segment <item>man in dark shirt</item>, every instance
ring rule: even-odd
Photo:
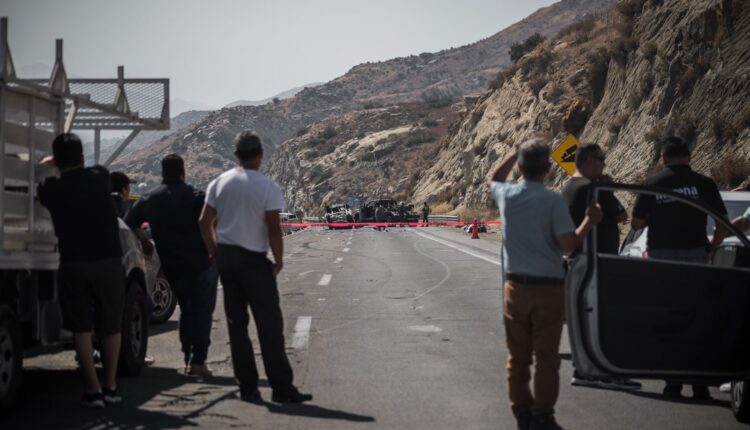
[[[112,197],[118,217],[125,218],[129,208],[128,205],[128,201],[130,194],[130,184],[132,183],[129,177],[123,172],[115,171],[110,173],[110,177],[112,188]]]
[[[57,237],[60,256],[58,275],[60,299],[66,328],[73,333],[75,345],[86,383],[86,392],[80,402],[87,407],[104,407],[106,403],[115,403],[121,400],[116,387],[116,373],[121,341],[120,333],[126,282],[121,260],[122,252],[120,243],[117,217],[112,203],[109,173],[105,168],[98,166],[84,168],[81,140],[74,134],[66,133],[56,137],[52,144],[53,156],[42,163],[58,166],[60,177],[48,177],[38,186],[38,196],[41,202],[50,212]],[[103,344],[104,388],[100,385],[93,363],[92,333],[95,328]]]
[[[178,156],[172,153],[162,160],[163,183],[137,202],[128,214],[125,221],[135,232],[145,245],[148,240],[140,227],[145,222],[149,223],[154,241],[161,260],[163,271],[173,288],[180,306],[179,335],[183,350],[186,375],[211,376],[211,372],[205,364],[210,343],[210,333],[217,292],[218,272],[209,259],[200,231],[198,222],[206,194],[185,183],[184,161]]]
[[[565,184],[562,189],[562,195],[568,206],[574,224],[580,225],[585,216],[588,205],[588,195],[591,184],[595,182],[608,182],[612,180],[603,173],[605,165],[605,155],[598,144],[584,144],[576,151],[576,172]],[[619,245],[619,233],[618,223],[623,222],[627,219],[627,214],[624,208],[612,192],[602,191],[598,193],[598,202],[602,209],[603,217],[597,228],[597,248],[600,253],[617,254]],[[620,378],[606,379],[594,379],[582,377],[575,369],[571,383],[576,386],[592,386],[608,389],[632,390],[641,388],[641,384],[635,381]],[[571,253],[571,257],[578,255],[582,249],[581,245]]]
[[[631,225],[633,229],[640,229],[648,226],[647,247],[648,257],[652,258],[700,263],[708,263],[710,250],[706,232],[707,217],[703,212],[664,196],[658,196],[641,194],[636,198]],[[678,137],[667,137],[661,144],[661,153],[665,168],[661,171],[647,178],[646,185],[670,190],[706,204],[725,217],[727,212],[717,186],[714,181],[693,171],[690,167],[690,151],[686,142]],[[663,392],[666,397],[681,397],[682,385],[668,380]],[[711,397],[706,385],[693,385],[693,397],[697,399],[707,399]],[[715,235],[710,249],[715,249],[721,242],[721,235]]]

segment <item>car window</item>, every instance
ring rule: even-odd
[[[744,214],[744,213],[750,205],[750,200],[744,201],[729,201],[725,200],[725,204],[727,209],[728,214],[728,218],[730,221]],[[712,235],[715,227],[715,222],[710,218],[706,231],[708,235]]]

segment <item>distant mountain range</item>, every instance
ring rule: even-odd
[[[260,100],[237,100],[228,104],[223,107],[230,108],[238,106],[257,106],[264,105],[271,102],[275,99],[281,100],[289,98],[294,96],[298,93],[306,88],[311,88],[319,86],[325,83],[316,82],[302,86],[296,87],[286,91],[280,93],[272,97]]]

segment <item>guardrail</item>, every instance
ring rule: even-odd
[[[456,222],[460,221],[460,219],[459,215],[428,215],[428,221],[431,222]]]

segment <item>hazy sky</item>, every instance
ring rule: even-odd
[[[357,64],[460,46],[490,36],[541,7],[552,4],[553,0],[267,0],[127,0],[1,0],[0,16],[8,16],[11,51],[17,68],[40,63],[50,65],[54,62],[54,38],[64,38],[64,60],[69,74],[84,77],[115,77],[117,65],[124,65],[126,77],[170,78],[172,97],[219,107],[238,99],[262,99],[294,87],[314,82],[324,82],[341,75]]]

